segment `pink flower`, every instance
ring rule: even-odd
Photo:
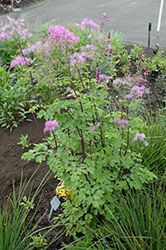
[[[45,123],[44,133],[48,131],[55,131],[59,126],[58,122],[55,120],[51,121],[51,120],[47,121]]]
[[[101,80],[105,82],[106,81],[108,81],[112,78],[110,77],[109,77],[103,74],[100,74],[99,77],[100,82]]]
[[[102,16],[99,16],[99,19],[106,21],[109,21],[109,17],[105,14],[107,13],[103,13]]]
[[[31,47],[28,43],[29,47],[27,48],[22,50],[23,55],[27,55],[27,54],[36,50],[40,48],[41,46],[41,42],[37,41],[36,44],[31,45]]]
[[[83,28],[88,27],[90,27],[98,29],[100,28],[100,26],[92,21],[90,18],[89,21],[86,17],[81,23],[81,27]]]
[[[85,57],[89,59],[92,59],[92,56],[89,54],[85,52],[80,53],[76,52],[74,52],[74,53],[70,58],[70,64],[72,65],[76,65],[74,64],[79,63],[80,64],[85,62]]]
[[[120,124],[122,128],[125,128],[125,124],[128,124],[128,122],[129,121],[125,120],[114,119],[114,123]]]
[[[113,78],[111,77],[109,77],[103,74],[101,74],[100,69],[101,68],[98,68],[96,74],[96,79],[97,83],[100,83],[101,81],[105,82],[110,80],[111,79]]]
[[[98,127],[102,124],[99,123],[95,126]]]
[[[0,35],[0,40],[4,39],[5,40],[10,38],[11,37],[10,34],[2,32]]]
[[[90,127],[90,130],[93,131],[95,130],[95,127]]]
[[[131,90],[131,93],[135,93],[135,91],[138,97],[142,97],[142,96],[145,92],[145,87],[144,86],[138,87],[140,86],[133,86]]]
[[[95,126],[93,126],[93,123],[90,123],[90,130],[93,131],[95,130]]]
[[[148,76],[149,75],[148,70],[148,66],[147,64],[145,71],[144,76]]]
[[[33,60],[31,58],[27,58],[20,55],[19,56],[15,58],[16,59],[12,61],[10,65],[10,69],[11,68],[20,64],[23,65],[29,65],[28,62],[33,63]]]
[[[129,94],[124,96],[124,99],[133,99],[134,97],[135,96],[131,93]]]
[[[97,49],[92,43],[91,45],[87,44],[86,47],[88,49],[90,49],[96,51]]]
[[[67,87],[66,90],[68,92],[70,92],[72,89],[69,87]]]
[[[69,30],[63,27],[57,26],[50,26],[48,29],[48,30],[50,33],[48,37],[48,39],[52,40],[56,40],[59,41],[59,40],[63,42],[70,41],[75,43],[79,42],[80,38],[79,37],[75,37],[74,35],[75,34],[69,31]]]
[[[144,133],[139,134],[138,131],[135,135],[135,137],[133,139],[134,143],[135,142],[138,140],[143,141],[144,145],[147,146],[149,145],[148,142],[147,142],[144,140],[146,137]]]
[[[141,140],[142,140],[146,137],[145,134],[141,133],[140,135],[138,132],[135,134],[135,138],[134,136],[133,141],[137,141],[138,139]]]

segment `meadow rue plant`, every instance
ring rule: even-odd
[[[37,99],[38,104],[30,109],[34,112],[39,109],[37,116],[46,120],[45,127],[43,132],[50,132],[49,136],[44,137],[44,142],[39,144],[35,144],[34,148],[23,154],[23,159],[29,160],[34,159],[39,163],[46,161],[50,168],[65,186],[65,190],[70,190],[70,195],[64,198],[63,209],[63,214],[59,215],[55,220],[60,220],[65,224],[69,234],[75,234],[79,232],[86,234],[87,230],[86,226],[95,227],[97,220],[102,219],[109,220],[109,214],[104,210],[103,203],[108,204],[113,214],[115,210],[116,192],[121,192],[130,189],[141,189],[143,184],[157,177],[142,165],[142,159],[140,154],[136,154],[131,148],[132,140],[137,132],[141,133],[141,129],[146,127],[146,123],[139,117],[133,115],[131,111],[142,103],[131,103],[129,99],[120,100],[121,108],[116,110],[111,103],[106,90],[107,84],[112,78],[115,72],[113,49],[111,42],[110,32],[105,39],[101,38],[99,51],[93,50],[89,51],[86,45],[80,47],[81,39],[73,33],[65,28],[57,26],[52,26],[48,29],[49,35],[45,37],[40,45],[40,52],[34,49],[34,57],[39,63],[36,65],[32,65],[31,69],[23,65],[20,70],[24,70],[24,76],[29,74],[34,94]],[[145,90],[141,80],[137,76],[136,80],[129,78],[124,83],[122,79],[122,84],[127,87],[126,94],[132,94],[135,98],[140,96]],[[89,25],[84,25],[84,29],[89,29]],[[90,41],[89,44],[93,44],[89,36]],[[94,25],[91,21],[90,25]]]
[[[66,99],[61,91],[58,92],[58,98],[51,104],[39,111],[38,117],[44,117],[47,121],[43,132],[56,130],[56,134],[51,134],[47,139],[48,143],[44,142],[37,145],[31,150],[23,155],[23,159],[36,159],[37,163],[47,160],[47,164],[56,175],[65,185],[65,190],[70,190],[70,195],[66,196],[65,202],[63,204],[64,212],[55,219],[61,219],[65,224],[69,234],[74,234],[78,232],[86,233],[86,225],[93,227],[98,217],[109,219],[108,214],[104,211],[102,201],[110,206],[112,212],[114,212],[114,202],[116,199],[116,192],[132,188],[141,189],[142,185],[155,177],[155,175],[142,166],[141,157],[130,150],[130,144],[136,132],[143,126],[145,126],[144,122],[138,117],[133,118],[128,114],[124,112],[113,112],[110,107],[109,114],[104,108],[104,103],[110,103],[107,99],[107,92],[102,89],[100,83],[97,83],[95,79],[91,79],[90,84],[87,84],[88,78],[81,81],[77,81],[77,85],[75,85],[71,77],[71,85],[66,89],[75,93],[75,99]],[[114,123],[118,123],[116,127]],[[98,94],[93,94],[98,91]]]
[[[156,176],[141,165],[141,157],[135,154],[129,150],[129,144],[134,135],[134,131],[139,128],[142,121],[138,118],[126,120],[117,120],[113,119],[114,115],[112,112],[109,114],[102,109],[103,102],[106,102],[105,97],[102,93],[103,91],[98,90],[99,95],[94,95],[96,88],[94,83],[90,90],[90,93],[82,94],[74,100],[57,100],[45,110],[40,110],[38,117],[49,117],[58,120],[59,127],[56,128],[56,143],[54,143],[54,137],[50,134],[48,140],[51,147],[48,148],[47,143],[42,143],[38,145],[33,149],[23,155],[23,159],[30,159],[35,158],[39,163],[47,159],[47,163],[59,179],[65,183],[65,188],[71,190],[74,200],[67,199],[63,204],[64,212],[60,217],[65,223],[69,233],[81,232],[86,233],[85,223],[93,228],[97,216],[107,219],[101,200],[110,205],[112,211],[114,211],[114,200],[116,200],[116,191],[121,190],[125,190],[130,188],[141,189],[143,183],[152,179]],[[118,121],[121,126],[114,126],[114,121]]]

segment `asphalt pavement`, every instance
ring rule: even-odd
[[[38,29],[41,25],[48,24],[58,24],[62,25],[67,22],[79,23],[85,18],[91,19],[96,22],[99,16],[104,12],[108,15],[110,20],[107,24],[107,31],[112,29],[117,32],[121,32],[125,37],[127,42],[132,43],[139,43],[145,46],[149,45],[148,44],[148,26],[150,21],[152,23],[151,38],[151,47],[155,49],[156,43],[159,43],[160,47],[166,48],[166,0],[164,4],[162,13],[160,30],[159,35],[160,35],[158,40],[157,35],[157,28],[160,6],[161,0],[47,0],[42,3],[35,6],[24,9],[20,12],[16,13],[11,13],[10,16],[17,18],[24,18],[31,24],[31,28],[35,30]],[[5,16],[1,16],[1,20],[5,18]]]

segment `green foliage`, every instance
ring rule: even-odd
[[[119,194],[119,200],[116,204],[116,212],[114,215],[111,211],[108,204],[107,208],[111,216],[112,217],[108,223],[106,222],[99,226],[99,231],[102,232],[103,240],[106,238],[109,245],[114,246],[115,249],[149,249],[153,250],[154,249],[158,250],[166,248],[166,240],[165,231],[166,223],[165,219],[166,213],[166,208],[165,181],[165,174],[162,178],[154,182],[150,183],[141,191],[137,191],[127,190],[125,195]]]
[[[13,128],[18,126],[20,122],[22,122],[26,119],[26,115],[27,113],[26,108],[28,103],[26,93],[25,95],[25,90],[21,83],[21,80],[17,81],[15,74],[11,75],[9,71],[5,71],[5,69],[4,68],[0,68],[0,78],[1,82],[0,91],[0,123],[2,127],[9,128],[10,128],[11,131]]]
[[[34,235],[34,236],[31,237],[31,238],[33,241],[31,244],[35,246],[36,249],[45,250],[46,249],[48,244],[47,243],[47,242],[39,232],[39,236]]]
[[[34,159],[40,163],[47,159],[47,163],[52,171],[55,172],[57,177],[64,181],[66,189],[72,189],[72,193],[74,200],[66,200],[63,204],[64,209],[63,213],[59,216],[68,229],[73,234],[80,232],[86,234],[87,230],[85,224],[93,228],[97,222],[95,218],[98,217],[105,218],[106,214],[103,208],[102,199],[105,204],[110,204],[112,213],[115,209],[116,192],[132,188],[141,189],[142,185],[156,176],[141,165],[141,156],[133,152],[128,149],[129,144],[134,136],[136,131],[139,131],[141,127],[147,125],[139,118],[130,116],[129,110],[133,105],[122,103],[128,106],[128,114],[124,112],[119,111],[115,113],[110,109],[108,113],[103,104],[109,103],[107,100],[107,92],[100,89],[100,85],[94,81],[87,89],[84,94],[82,92],[84,88],[81,83],[76,86],[77,97],[73,100],[63,99],[57,99],[44,110],[39,111],[38,118],[44,117],[47,120],[56,120],[60,125],[55,134],[54,131],[47,140],[49,141],[35,145],[34,149],[23,154],[22,158],[27,160]],[[128,119],[128,124],[124,129],[113,122],[115,118],[117,119],[122,117]],[[91,122],[95,128],[94,131],[91,131]]]
[[[24,137],[24,135],[21,135],[20,140],[21,141],[16,144],[22,145],[22,148],[28,148],[31,144],[30,142],[29,144],[28,135],[27,133]]]
[[[158,51],[154,57],[145,59],[145,62],[143,64],[145,68],[147,64],[149,68],[149,74],[152,75],[153,75],[153,71],[157,71],[156,72],[161,74],[163,77],[166,73],[166,63],[165,52],[163,51]]]
[[[137,44],[133,44],[133,48],[130,53],[130,56],[133,61],[136,61],[140,59],[140,53],[142,53],[142,58],[143,60],[145,56],[144,55],[142,52],[143,52],[142,46]]]
[[[39,224],[40,220],[38,221],[34,227],[31,224],[33,220],[34,216],[38,209],[38,206],[36,207],[33,215],[29,220],[29,222],[26,221],[28,215],[30,210],[31,210],[31,206],[27,207],[28,206],[21,206],[21,202],[24,198],[24,194],[31,180],[36,172],[36,170],[28,182],[24,181],[23,183],[23,175],[22,173],[21,178],[19,192],[18,197],[17,195],[16,197],[14,181],[13,184],[13,197],[8,197],[8,198],[0,208],[0,249],[3,250],[11,250],[13,249],[18,250],[27,249],[31,249],[33,248],[29,248],[30,235],[34,233],[34,231],[35,227]],[[33,195],[32,200],[33,200],[40,191],[42,187],[40,185],[39,188],[37,192]]]
[[[0,42],[0,61],[3,65],[7,65],[9,66],[13,58],[17,53],[18,55],[18,47],[16,42],[11,39],[1,39]]]
[[[25,196],[21,199],[24,201],[19,204],[25,207],[25,209],[30,210],[28,209],[33,209],[34,207],[33,200],[31,201]]]
[[[159,75],[156,80],[156,83],[159,87],[160,85],[161,90],[165,92],[166,94],[166,74],[162,74],[164,75]],[[166,97],[165,96],[165,100],[162,100],[163,102],[166,101]]]
[[[148,126],[143,128],[143,132],[147,135],[147,140],[149,144],[150,145],[146,148],[142,148],[139,142],[137,142],[134,146],[135,153],[136,152],[140,152],[142,156],[143,160],[143,165],[147,167],[149,170],[154,172],[155,173],[160,175],[165,172],[166,160],[166,137],[165,139],[166,131],[166,126],[165,128],[166,121],[166,117],[165,108],[162,109],[156,113],[156,117],[152,116],[150,111],[146,110],[145,112]]]
[[[79,237],[75,237],[75,241],[70,244],[66,245],[64,245],[66,246],[60,249],[62,249],[73,250],[71,249],[78,250],[83,249],[90,250],[88,249],[93,250],[100,249],[98,250],[108,249],[108,245],[105,240],[104,242],[103,239],[100,235],[99,239],[100,238],[99,240],[94,240],[93,242],[89,240],[89,233],[88,235],[80,238]]]

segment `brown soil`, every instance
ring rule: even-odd
[[[5,200],[12,192],[12,180],[15,180],[16,193],[17,195],[20,185],[21,175],[21,171],[23,171],[24,179],[25,177],[30,178],[39,165],[33,160],[28,162],[21,159],[21,155],[29,149],[22,149],[21,145],[17,144],[21,135],[29,134],[30,143],[38,143],[42,142],[42,137],[34,121],[30,122],[26,121],[16,128],[10,133],[10,131],[0,127],[0,136],[1,140],[0,151],[0,183],[1,189],[0,196],[0,200],[1,206]],[[55,189],[59,181],[55,179],[53,173],[45,186],[40,204],[39,210],[36,216],[34,222],[41,218],[42,215],[46,212],[46,213],[39,227],[43,227],[52,225],[52,222],[48,220],[48,217],[50,209],[50,202],[54,195],[55,197]],[[46,163],[42,163],[29,186],[33,183],[32,194],[37,188],[49,169]],[[70,238],[63,235],[60,239],[55,242],[49,249],[58,249],[62,246],[62,242],[69,243]],[[55,237],[57,233],[62,228],[57,228],[52,231],[53,235],[48,237],[47,240],[49,242]],[[38,120],[38,124],[42,130],[44,127],[44,120]],[[62,208],[58,208],[57,213],[61,212]],[[34,146],[30,146],[30,150]],[[27,197],[29,191],[27,189]],[[55,213],[53,211],[53,216],[55,216]],[[30,117],[33,121],[33,117]],[[37,203],[38,197],[35,203]]]

